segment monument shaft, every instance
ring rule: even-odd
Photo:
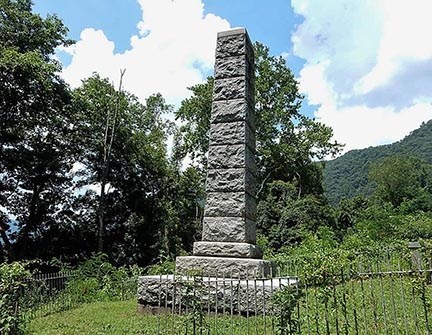
[[[208,275],[219,275],[222,270],[235,276],[268,275],[270,262],[261,260],[262,254],[256,244],[256,230],[255,226],[256,206],[255,192],[256,184],[255,139],[254,86],[254,57],[252,45],[245,29],[242,28],[219,33],[217,39],[215,73],[210,131],[210,139],[206,185],[207,197],[204,213],[202,241],[194,243],[194,256],[186,257],[178,257],[176,262],[177,272],[186,272],[193,269],[199,270]]]
[[[254,55],[251,43],[245,29],[239,29],[218,33],[216,52],[215,77],[210,132],[210,143],[208,161],[208,172],[206,185],[207,199],[204,213],[202,241],[226,242],[255,243],[255,216],[256,212],[255,189],[256,182],[255,147],[254,92]]]

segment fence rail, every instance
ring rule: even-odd
[[[345,335],[350,334],[423,335],[432,333],[432,268],[430,260],[406,259],[384,257],[379,261],[365,259],[361,261],[357,260],[333,273],[318,272],[311,276],[305,269],[305,260],[285,262],[280,261],[272,274],[275,278],[271,280],[255,276],[249,279],[231,278],[226,274],[211,278],[196,276],[187,277],[162,275],[155,277],[153,292],[157,292],[141,307],[147,319],[142,334],[189,334],[247,335],[306,334]],[[101,299],[99,284],[94,278],[78,278],[76,271],[34,276],[28,280],[20,300],[22,308],[33,318],[77,307],[83,303]],[[110,297],[117,300],[136,299],[137,277],[116,281]],[[85,297],[90,290],[91,300]]]
[[[157,322],[153,324],[149,323],[147,331],[152,334],[322,334],[335,334],[431,334],[431,314],[432,288],[430,280],[432,269],[418,271],[394,271],[358,273],[353,272],[334,274],[324,277],[309,279],[298,277],[298,285],[287,285],[287,278],[276,278],[272,280],[255,278],[240,280],[226,278],[180,277],[159,276],[157,300],[143,308],[144,312],[155,315]]]
[[[78,271],[71,270],[54,273],[40,274],[36,274],[31,277],[24,280],[23,285],[19,299],[19,307],[25,312],[28,317],[32,318],[44,316],[58,312],[73,309],[87,302],[91,302],[105,300],[125,300],[134,298],[136,295],[136,277],[117,280],[109,292],[105,291],[101,293],[99,279],[94,277],[89,277],[83,278]]]

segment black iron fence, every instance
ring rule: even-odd
[[[376,259],[372,257],[357,259],[338,268],[309,263],[307,259],[295,259],[288,261],[279,261],[271,278],[262,278],[257,274],[248,279],[236,278],[222,272],[217,277],[163,275],[155,276],[147,283],[140,282],[138,289],[139,297],[148,296],[140,301],[140,309],[147,321],[141,334],[253,334],[257,335],[270,334],[410,334],[432,334],[432,266],[429,258],[394,257],[389,255]],[[99,279],[81,277],[74,271],[53,274],[37,275],[27,281],[20,300],[21,308],[33,318],[73,308],[87,302],[106,300],[136,300],[137,277],[112,282],[109,286],[111,293],[101,292]]]
[[[332,334],[432,334],[431,320],[432,286],[430,281],[432,270],[364,272],[344,272],[307,280],[301,277],[264,279],[256,278],[236,280],[223,275],[218,278],[159,276],[157,290],[157,300],[150,304],[141,307],[143,312],[154,315],[154,322],[149,324],[147,333],[160,334]]]
[[[88,277],[84,278],[78,271],[71,270],[54,273],[40,274],[36,274],[31,277],[24,280],[19,300],[20,309],[30,318],[40,317],[78,307],[84,303],[89,303],[97,301],[112,300],[126,300],[133,299],[136,295],[137,277],[126,278],[112,282],[110,287],[102,287],[101,282],[105,278]]]

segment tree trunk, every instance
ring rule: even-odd
[[[98,241],[97,252],[103,252],[104,236],[105,222],[104,224],[106,205],[105,207],[106,196],[106,192],[105,188],[107,183],[108,175],[110,167],[111,153],[113,143],[117,125],[117,121],[118,115],[120,111],[120,100],[122,89],[122,82],[125,70],[120,70],[120,78],[119,89],[117,93],[115,105],[114,110],[111,117],[111,112],[108,110],[103,146],[104,144],[103,170],[99,203],[98,212],[97,214],[98,218]]]
[[[105,225],[104,226],[105,202],[105,186],[106,182],[104,179],[101,185],[101,190],[99,203],[98,214],[98,244],[97,249],[98,253],[103,252],[104,229]]]
[[[0,235],[3,241],[4,247],[5,252],[6,250],[7,256],[9,261],[13,261],[15,260],[15,256],[13,250],[13,249],[8,236],[7,235],[7,229],[6,225],[4,225],[0,224]]]
[[[39,185],[34,181],[32,196],[29,209],[29,215],[24,226],[20,231],[19,236],[22,240],[22,245],[20,249],[18,254],[20,259],[22,259],[26,256],[27,252],[28,243],[30,232],[35,228],[38,208],[39,196],[43,188],[43,185]]]

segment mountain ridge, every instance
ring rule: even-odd
[[[335,159],[325,162],[325,167],[323,173],[323,184],[326,196],[330,203],[336,205],[342,198],[351,198],[358,195],[369,196],[373,193],[374,185],[368,181],[368,174],[369,168],[372,163],[391,155],[400,155],[417,157],[431,164],[432,162],[432,119],[427,122],[424,122],[420,127],[414,130],[402,140],[389,144],[361,149],[352,150]]]

